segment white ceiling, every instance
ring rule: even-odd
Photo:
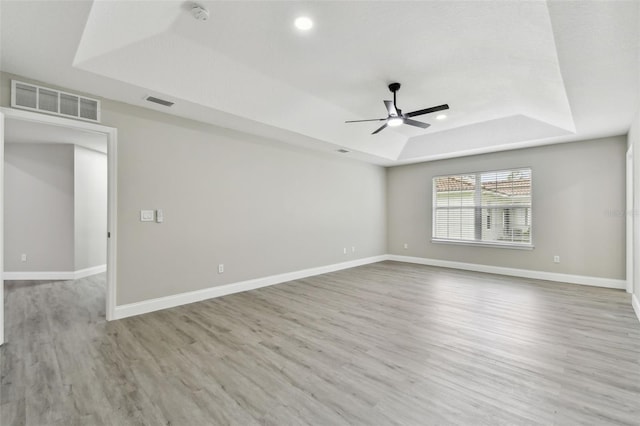
[[[484,152],[627,133],[639,100],[640,7],[638,1],[427,1],[283,2],[202,1],[212,15],[208,21],[195,21],[189,12],[192,2],[178,1],[1,1],[1,69],[60,86],[321,150],[350,149],[347,155],[384,166]],[[405,111],[449,103],[448,119],[439,122],[432,114],[418,118],[433,125],[425,130],[404,126],[369,135],[380,123],[347,124],[343,121],[386,116],[382,99],[392,99],[386,85],[396,80],[402,83],[397,105]],[[314,18],[315,28],[302,35],[291,26],[295,17],[304,14]],[[177,102],[171,109],[149,104],[142,99],[147,93]]]

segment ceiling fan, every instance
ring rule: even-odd
[[[430,113],[449,109],[449,105],[445,104],[424,109],[418,110],[403,114],[401,110],[396,107],[396,92],[400,89],[401,84],[396,82],[389,84],[388,88],[393,94],[393,101],[383,100],[389,116],[385,118],[362,120],[357,120],[345,121],[345,123],[380,121],[386,121],[383,125],[371,134],[377,134],[388,126],[393,127],[399,126],[405,124],[425,129],[429,127],[430,124],[410,119],[413,117]]]

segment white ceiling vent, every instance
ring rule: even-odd
[[[11,107],[16,108],[23,109],[55,115],[89,121],[96,122],[100,122],[100,101],[98,100],[35,85],[14,80],[12,80],[11,93]]]
[[[146,99],[144,100],[168,107],[170,107],[174,105],[174,102],[169,101],[165,100],[156,97],[150,96],[148,96],[144,98]]]

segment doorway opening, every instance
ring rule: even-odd
[[[114,319],[116,263],[115,247],[116,213],[116,162],[117,130],[110,127],[8,108],[0,108],[2,161],[4,171],[0,176],[0,181],[3,192],[2,207],[4,218],[0,223],[0,252],[2,280],[72,280],[99,277],[105,288],[105,305],[104,317],[108,320]],[[4,312],[0,309],[0,344],[4,341]],[[0,305],[4,307],[4,285],[0,295]]]

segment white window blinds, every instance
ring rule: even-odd
[[[530,168],[516,169],[433,177],[433,240],[520,246],[530,246],[532,225],[531,202],[532,172]]]

